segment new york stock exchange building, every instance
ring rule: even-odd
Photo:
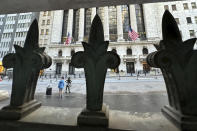
[[[75,68],[70,64],[71,60],[71,56],[78,51],[83,51],[82,42],[83,41],[87,42],[90,30],[91,23],[95,15],[98,14],[102,20],[104,31],[104,37],[106,41],[109,41],[108,51],[113,51],[120,55],[121,63],[118,69],[113,70],[109,69],[107,74],[114,74],[119,73],[122,75],[128,75],[134,73],[147,73],[152,71],[158,73],[161,71],[149,67],[146,61],[147,54],[156,50],[153,44],[158,44],[162,38],[162,34],[161,25],[162,16],[167,6],[171,6],[172,2],[168,2],[166,3],[160,3],[140,4],[126,5],[110,6],[102,7],[86,8],[63,10],[49,11],[45,11],[40,13],[39,21],[40,33],[39,38],[39,42],[40,46],[46,47],[46,53],[52,57],[52,66],[44,71],[45,73],[61,75],[68,74],[66,75],[79,74],[83,73],[83,69],[79,69]],[[128,35],[130,27],[133,31],[137,32],[139,36],[136,40],[132,40]],[[187,39],[187,35],[183,35],[183,39]]]

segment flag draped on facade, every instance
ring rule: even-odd
[[[71,43],[71,37],[69,31],[66,39],[65,44],[66,45],[67,45]]]
[[[134,40],[134,41],[139,37],[138,33],[134,31],[131,27],[130,25],[129,27],[128,36],[132,39],[130,40]]]

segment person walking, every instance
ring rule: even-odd
[[[58,85],[59,91],[59,97],[62,98],[62,91],[64,87],[64,77],[61,77],[63,78],[59,81]]]
[[[70,90],[71,82],[72,82],[69,76],[67,80],[66,79],[67,86],[66,84],[66,89],[65,93],[67,93],[67,89],[70,94]]]

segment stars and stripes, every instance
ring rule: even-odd
[[[65,44],[66,45],[67,45],[71,43],[71,37],[69,31],[66,39]]]
[[[134,31],[131,27],[130,25],[129,27],[128,35],[131,39],[131,40],[135,41],[139,36],[137,32]]]

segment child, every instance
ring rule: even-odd
[[[65,93],[67,93],[67,88],[69,93],[70,93],[70,89],[71,83],[72,82],[69,76],[67,80],[66,79],[67,86],[66,84],[66,89]]]
[[[59,97],[62,98],[62,91],[64,87],[64,77],[62,77],[62,78],[59,82],[58,86],[59,90]]]

